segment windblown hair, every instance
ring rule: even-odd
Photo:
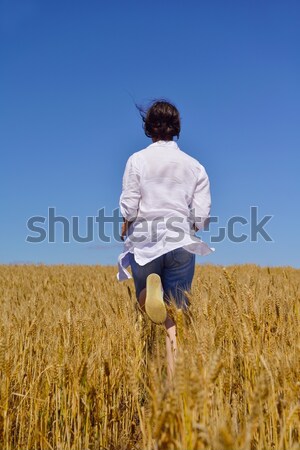
[[[167,141],[172,140],[175,135],[179,139],[180,131],[180,117],[179,112],[175,106],[171,103],[165,100],[161,99],[162,100],[155,100],[146,110],[140,106],[136,105],[139,111],[143,121],[143,126],[146,136],[153,138],[156,140],[163,140]]]

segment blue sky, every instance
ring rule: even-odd
[[[214,254],[198,259],[198,262],[219,264],[252,263],[263,265],[291,265],[299,268],[299,246],[300,92],[300,3],[296,1],[176,1],[73,1],[1,0],[0,12],[1,52],[0,90],[0,202],[1,207],[0,238],[0,263],[32,262],[41,263],[115,264],[122,247],[121,243],[101,244],[96,236],[92,243],[62,242],[62,228],[58,223],[55,243],[42,242],[37,244],[25,242],[27,235],[36,236],[25,227],[31,216],[48,216],[48,207],[54,207],[57,215],[68,217],[78,216],[82,236],[86,230],[86,216],[96,216],[103,206],[109,214],[118,206],[123,170],[130,154],[152,143],[143,133],[140,119],[132,101],[145,104],[154,98],[165,97],[178,105],[182,119],[182,130],[178,146],[204,164],[210,178],[212,198],[212,216],[218,216],[219,226],[227,228],[227,223],[231,216],[244,216],[249,222],[251,206],[257,206],[259,220],[268,214],[274,216],[264,227],[274,242],[267,242],[259,235],[257,242],[232,243],[228,238],[213,245],[216,249]],[[219,230],[215,224],[209,232],[202,233],[202,239],[209,243]],[[250,225],[236,225],[236,234],[249,233]]]

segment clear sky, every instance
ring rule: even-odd
[[[38,235],[26,229],[27,220],[34,216],[48,217],[48,208],[54,207],[56,214],[67,217],[78,216],[81,235],[86,233],[86,216],[98,216],[98,210],[104,207],[109,215],[118,205],[122,177],[126,161],[130,154],[152,143],[143,134],[140,117],[132,102],[146,103],[155,98],[164,97],[174,102],[180,111],[182,119],[182,132],[177,145],[204,164],[211,181],[212,215],[218,217],[218,225],[226,228],[231,216],[241,216],[250,221],[250,206],[258,206],[258,221],[269,214],[273,216],[264,227],[273,242],[267,242],[259,235],[256,243],[250,241],[250,224],[235,225],[235,236],[244,233],[248,236],[244,242],[236,243],[227,238],[213,244],[216,253],[198,259],[198,262],[219,264],[252,263],[263,265],[289,265],[300,267],[299,211],[300,129],[300,2],[287,0],[243,0],[181,1],[175,0],[129,1],[0,0],[1,61],[0,80],[0,204],[1,208],[0,237],[0,263],[32,262],[41,263],[115,264],[123,244],[114,241],[106,244],[95,238],[92,243],[62,242],[62,225],[57,223],[56,242],[27,243],[25,237]],[[215,223],[202,237],[208,244],[219,232]],[[47,233],[47,219],[43,226]],[[113,234],[108,224],[107,233]]]

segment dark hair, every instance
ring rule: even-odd
[[[139,110],[141,116],[143,121],[143,126],[146,136],[153,138],[156,140],[171,140],[175,135],[179,139],[180,131],[180,117],[179,112],[175,106],[171,103],[165,100],[161,99],[162,100],[156,100],[146,109],[137,105],[136,105]]]

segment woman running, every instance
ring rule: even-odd
[[[166,303],[175,302],[177,307],[187,311],[189,304],[185,291],[190,291],[195,269],[195,254],[206,255],[214,250],[196,236],[195,232],[204,228],[209,220],[211,202],[209,178],[203,166],[196,160],[181,150],[173,138],[180,135],[180,116],[176,106],[164,100],[154,101],[146,112],[140,110],[146,136],[152,139],[152,143],[146,148],[131,155],[127,162],[123,178],[122,191],[120,199],[120,210],[124,221],[121,234],[124,241],[124,250],[118,260],[119,273],[117,278],[121,281],[132,276],[126,269],[130,264],[135,286],[136,296],[141,308],[153,322],[159,324],[164,323],[167,330],[166,347],[168,375],[172,378],[177,347],[176,338],[176,324],[167,314]]]

